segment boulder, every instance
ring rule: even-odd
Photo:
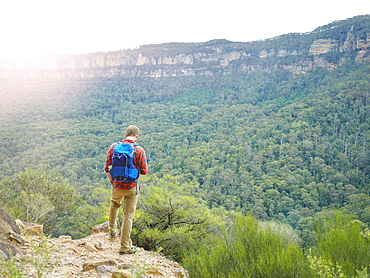
[[[34,236],[42,236],[43,234],[43,225],[42,225],[31,223],[24,222],[18,219],[16,220],[15,220],[23,235]]]
[[[0,241],[0,257],[1,261],[7,260],[11,257],[16,256],[23,256],[22,252],[16,247],[8,242]]]
[[[17,248],[17,245],[24,245],[25,241],[20,234],[20,230],[14,218],[8,214],[5,210],[0,208],[0,260],[6,260],[13,256],[23,256],[22,252]]]
[[[92,232],[95,233],[105,232],[109,232],[109,228],[108,227],[109,223],[108,222],[104,222],[104,223],[99,224],[93,227]]]
[[[5,210],[0,208],[0,233],[6,234],[6,235],[12,232],[15,233],[20,234],[20,230],[14,218],[9,215]]]
[[[14,233],[13,232],[8,235],[8,239],[16,244],[20,244],[23,245],[28,241],[24,239],[20,234]]]

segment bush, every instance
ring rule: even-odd
[[[315,227],[317,234],[317,242],[315,252],[316,255],[324,260],[333,262],[333,264],[339,265],[342,271],[346,277],[356,277],[360,271],[370,273],[370,241],[366,233],[362,232],[363,224],[357,220],[351,220],[348,215],[338,211],[335,212],[327,212],[325,221]]]
[[[197,251],[190,253],[184,260],[184,264],[192,277],[202,278],[209,277],[231,277],[235,278],[242,277],[314,277],[307,261],[304,257],[303,253],[295,244],[287,242],[283,243],[281,236],[270,230],[269,228],[261,229],[258,222],[254,217],[250,216],[245,217],[241,215],[237,215],[235,219],[231,230],[225,232],[223,236],[219,238],[219,244],[212,246],[204,246]]]
[[[221,218],[214,214],[207,207],[205,201],[195,196],[192,192],[196,184],[186,183],[181,183],[176,179],[167,175],[160,179],[154,177],[149,181],[144,182],[145,186],[142,186],[141,193],[135,217],[132,236],[134,243],[148,250],[156,251],[160,250],[167,256],[177,260],[181,261],[182,255],[190,249],[195,248],[205,240],[210,240],[219,229],[222,224]]]
[[[18,173],[11,177],[5,177],[0,184],[0,206],[15,218],[19,218],[23,221],[41,224],[43,224],[45,234],[49,234],[55,236],[62,234],[69,234],[75,237],[84,235],[86,231],[86,227],[83,223],[86,217],[79,212],[86,204],[73,186],[57,172],[50,170],[43,169],[35,170],[29,168],[26,171]],[[90,227],[87,232],[91,232]]]

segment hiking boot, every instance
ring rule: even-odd
[[[118,233],[113,233],[109,234],[109,239],[113,239],[118,236]]]
[[[120,256],[121,255],[130,254],[135,254],[137,252],[137,248],[136,247],[132,247],[132,248],[126,251],[119,251]]]

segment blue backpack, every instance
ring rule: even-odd
[[[125,143],[118,143],[114,148],[113,152],[112,161],[112,166],[109,171],[111,176],[115,181],[122,182],[134,182],[139,176],[138,170],[136,168],[133,163],[134,154],[135,148],[133,147],[138,145],[137,144]]]

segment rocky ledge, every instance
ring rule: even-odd
[[[28,277],[50,277],[97,277],[101,278],[112,277],[179,277],[188,278],[186,270],[177,263],[168,259],[162,255],[139,248],[137,254],[118,255],[119,242],[118,238],[110,240],[104,229],[95,229],[93,233],[85,238],[79,239],[73,239],[69,236],[61,236],[57,238],[48,238],[43,235],[42,226],[22,222],[13,218],[4,210],[0,208],[0,273],[6,277],[14,277],[18,274]]]

